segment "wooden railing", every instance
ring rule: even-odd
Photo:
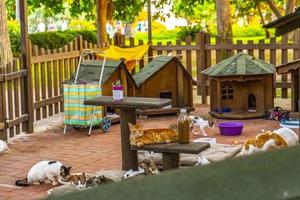
[[[32,107],[34,116],[28,117],[28,113],[26,113],[27,97],[26,89],[24,86],[28,77],[27,70],[23,67],[21,58],[17,58],[4,67],[0,68],[0,139],[7,139],[7,137],[13,137],[22,132],[27,132],[26,126],[30,123],[63,112],[63,82],[70,79],[76,70],[81,50],[88,48],[96,50],[102,49],[107,47],[99,47],[95,44],[89,43],[78,37],[70,43],[62,48],[50,50],[37,47],[33,45],[31,48],[31,78],[33,98]],[[184,66],[197,82],[198,94],[202,96],[202,103],[206,103],[208,92],[209,83],[200,72],[231,55],[242,51],[273,64],[277,65],[285,63],[299,57],[300,47],[298,43],[291,44],[287,42],[287,37],[277,38],[282,40],[279,44],[274,37],[268,40],[260,40],[257,44],[250,40],[245,43],[238,41],[234,44],[229,41],[223,42],[217,37],[213,39],[208,33],[201,32],[196,35],[196,41],[192,41],[190,37],[183,41],[179,40],[174,43],[171,42],[152,44],[147,54],[139,61],[139,65],[131,73],[135,73],[143,67],[156,56],[171,54],[179,57]],[[288,98],[288,91],[291,86],[288,75],[279,76],[275,74],[274,85],[282,98]],[[137,41],[131,38],[126,43],[125,36],[119,36],[114,39],[114,44],[123,47],[130,47],[140,45],[145,41]]]

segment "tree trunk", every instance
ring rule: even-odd
[[[286,14],[288,14],[294,11],[295,3],[296,5],[296,0],[286,0],[286,6],[285,10]]]
[[[5,0],[0,0],[0,67],[1,67],[12,60],[13,58],[12,54],[10,40],[7,25],[7,17],[5,4]]]
[[[266,0],[267,3],[270,7],[273,12],[276,16],[278,18],[280,18],[282,16],[276,6],[274,2],[272,1],[274,0]]]
[[[96,4],[97,20],[97,42],[99,46],[103,45],[103,44],[108,42],[107,34],[106,30],[107,12],[107,0],[96,0]]]
[[[221,37],[222,40],[231,39],[232,39],[232,30],[231,15],[230,4],[229,0],[216,0],[217,21],[217,33],[219,37]]]

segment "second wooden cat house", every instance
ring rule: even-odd
[[[167,109],[163,109],[147,110],[140,114],[149,115],[161,114],[170,113],[176,113],[180,110],[178,108],[187,107],[189,111],[194,110],[193,105],[193,85],[196,85],[196,83],[191,76],[187,71],[182,64],[176,57],[170,56],[159,56],[155,58],[147,65],[137,73],[133,77],[137,87],[135,94],[135,96],[140,97],[167,98],[172,99],[172,107]]]

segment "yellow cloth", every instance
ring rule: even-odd
[[[144,54],[148,51],[149,45],[143,45],[135,47],[129,48],[122,48],[115,46],[111,45],[108,49],[105,50],[105,54],[107,59],[118,60],[122,59],[121,58],[125,59],[126,66],[129,71],[131,71],[134,67],[135,66],[137,61],[144,56]],[[103,58],[104,54],[97,54],[98,57]]]

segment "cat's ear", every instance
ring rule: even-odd
[[[135,128],[134,127],[134,125],[132,123],[128,123],[128,125],[129,129]]]
[[[70,175],[70,171],[72,167],[70,166],[66,168],[68,169],[67,170]]]

